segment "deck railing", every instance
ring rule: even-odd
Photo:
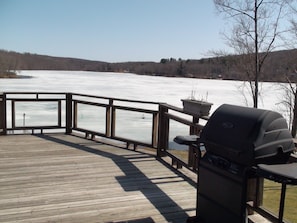
[[[71,102],[72,116],[73,115],[71,124],[68,128],[67,134],[71,131],[77,131],[85,133],[87,137],[93,138],[99,136],[121,141],[126,142],[128,147],[131,143],[135,146],[140,145],[157,148],[158,115],[158,107],[159,103],[133,100],[120,99],[86,95],[82,94],[69,94],[69,99],[67,100]],[[97,116],[93,116],[102,126],[97,125],[97,128],[91,127],[95,124],[92,119],[89,121],[93,122],[89,126],[81,122],[80,117],[84,113],[84,109],[88,114],[91,113],[98,112]],[[137,128],[141,129],[141,123],[146,125],[144,140],[139,140],[132,134],[138,134]],[[129,129],[132,125],[136,126],[133,130]],[[68,113],[71,113],[69,108]]]
[[[1,117],[0,122],[0,134],[5,134],[21,132],[24,133],[31,131],[33,133],[38,129],[42,134],[45,129],[60,129],[65,128],[66,125],[62,123],[62,112],[62,103],[66,103],[66,93],[44,93],[40,92],[36,93],[22,92],[12,92],[10,93],[2,93],[0,97],[0,113]],[[55,117],[50,118],[48,115]],[[51,105],[47,108],[46,105]]]
[[[118,141],[125,142],[127,147],[133,144],[135,150],[138,145],[154,148],[158,157],[167,156],[171,158],[172,164],[177,168],[185,167],[194,172],[197,172],[197,155],[194,148],[190,147],[184,150],[182,157],[171,148],[174,144],[172,139],[178,134],[175,127],[176,123],[183,126],[183,134],[199,134],[203,127],[203,122],[207,121],[208,117],[202,117],[187,113],[182,109],[165,103],[161,103],[113,98],[72,93],[58,92],[5,92],[0,95],[0,135],[13,134],[32,134],[48,132],[64,132],[68,134],[74,132],[78,132],[84,134],[86,138],[96,139],[96,137],[103,137]],[[264,215],[270,216],[273,222],[278,222],[277,217],[274,217],[268,212],[261,208],[263,197],[263,184],[259,184],[257,189],[261,197],[255,198],[254,208],[258,210]],[[144,136],[139,140],[139,135]],[[296,163],[296,158],[292,158]]]
[[[160,128],[158,140],[158,156],[167,156],[171,157],[172,161],[172,165],[174,165],[178,168],[185,167],[195,172],[199,171],[198,170],[198,157],[195,148],[196,147],[188,146],[188,154],[182,153],[176,153],[177,151],[171,148],[168,143],[173,141],[173,137],[174,137],[178,134],[176,133],[170,136],[171,128],[171,122],[176,122],[187,127],[185,135],[199,135],[204,125],[199,122],[207,121],[209,117],[200,116],[191,114],[178,107],[166,104],[159,104],[159,124]]]
[[[134,150],[139,145],[154,148],[158,156],[168,156],[172,158],[172,164],[179,168],[183,166],[195,172],[197,171],[197,164],[193,148],[185,149],[183,157],[187,157],[187,160],[180,158],[173,153],[170,146],[173,142],[173,137],[169,138],[170,132],[175,128],[170,125],[172,121],[183,124],[184,134],[198,134],[203,126],[199,122],[200,118],[207,119],[184,112],[183,109],[163,103],[105,97],[82,94],[59,92],[5,92],[0,95],[0,134],[18,134],[29,133],[34,134],[48,132],[64,132],[66,133],[77,132],[85,134],[85,138],[90,138],[103,137],[124,142],[129,146],[134,144]]]

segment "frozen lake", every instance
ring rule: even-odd
[[[181,99],[189,98],[193,91],[197,99],[206,99],[213,104],[211,112],[224,103],[239,105],[247,105],[246,98],[249,99],[249,105],[252,105],[251,98],[247,90],[242,91],[243,82],[238,81],[216,80],[197,79],[187,78],[178,78],[154,76],[144,76],[127,73],[109,73],[93,72],[71,71],[19,71],[20,75],[30,76],[33,78],[9,79],[0,79],[0,90],[7,92],[39,91],[40,92],[66,92],[79,93],[123,99],[129,99],[145,101],[164,102],[178,107],[182,107]],[[146,141],[151,140],[143,135],[150,135],[151,120],[124,114],[121,118],[121,125],[126,127],[117,131],[121,136]],[[279,84],[273,83],[261,83],[261,97],[259,101],[259,108],[263,108],[277,111],[282,113],[280,108],[277,104],[281,101],[282,95]],[[99,111],[92,111],[88,108],[84,112],[80,114],[79,118],[84,119],[84,123],[85,127],[99,131],[98,127],[101,120],[96,120],[97,126],[94,126],[95,115],[91,116]],[[188,134],[188,130],[180,127],[177,123],[173,123],[173,132],[170,133],[172,139],[175,135],[182,134]],[[44,118],[39,118],[33,123],[33,118],[30,118],[30,111],[26,111],[26,124],[30,121],[34,124],[41,122]],[[40,108],[36,108],[39,112],[40,116],[45,115],[48,109]],[[23,113],[17,114],[17,120],[22,126],[23,118]],[[99,126],[105,126],[102,122]],[[47,113],[47,118],[51,115]]]
[[[163,102],[180,107],[182,106],[181,99],[190,98],[192,90],[198,99],[206,99],[214,104],[211,111],[214,111],[220,105],[225,103],[239,105],[247,105],[244,95],[249,99],[248,105],[252,106],[251,97],[246,89],[243,94],[241,87],[243,83],[242,81],[214,80],[152,76],[145,76],[126,73],[113,73],[70,71],[20,71],[19,74],[33,77],[34,78],[14,79],[0,79],[0,91],[33,91],[56,92],[61,91],[65,92],[82,93],[101,96],[129,99]],[[261,97],[259,101],[259,108],[271,109],[280,112],[279,106],[276,105],[281,101],[282,93],[278,84],[274,83],[261,83]]]

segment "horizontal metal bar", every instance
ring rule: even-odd
[[[60,99],[50,98],[47,99],[43,98],[31,98],[33,99],[29,98],[10,98],[6,100],[9,100],[17,102],[57,102],[62,101],[67,99],[62,99],[58,98]]]
[[[279,221],[278,217],[270,212],[261,207],[254,207],[248,204],[247,205],[247,206],[262,216],[268,220],[273,223],[278,223]]]
[[[74,100],[71,101],[81,104],[84,104],[89,105],[103,107],[107,107],[110,105],[101,103],[87,101],[74,99]]]
[[[165,114],[168,118],[176,121],[186,125],[194,127],[199,127],[197,128],[201,129],[205,126],[195,123],[191,122],[191,121],[185,119],[169,113],[165,112]]]
[[[61,129],[65,128],[64,126],[60,126],[56,125],[58,126],[32,126],[20,127],[8,128],[6,129],[10,131],[13,130],[24,130],[39,129]]]
[[[129,139],[122,137],[112,136],[114,137],[107,136],[106,134],[94,131],[81,128],[71,128],[75,131],[77,131],[81,132],[95,136],[99,136],[107,138],[114,140],[120,141],[132,144],[136,144],[138,145],[145,146],[149,147],[154,148],[152,144],[146,143],[140,141]]]
[[[111,106],[114,107],[116,109],[118,109],[132,111],[146,113],[153,114],[157,114],[158,112],[159,111],[148,109],[136,108],[124,106]]]
[[[210,118],[207,116],[201,116],[197,114],[194,114],[184,111],[183,108],[181,108],[171,105],[164,103],[162,104],[161,102],[160,105],[161,106],[171,110],[182,113],[182,114],[186,114],[193,117],[198,118],[205,120],[207,120]]]
[[[147,104],[153,104],[157,105],[161,103],[160,102],[146,101],[134,100],[118,98],[106,97],[100,96],[96,96],[84,94],[73,93],[72,95],[75,96],[87,97],[101,99],[111,100],[115,101],[128,102],[136,103]]]
[[[197,173],[197,170],[192,168],[185,162],[172,154],[166,150],[166,155],[170,157],[172,159],[176,161],[184,167],[191,171],[195,173]]]
[[[15,95],[22,95],[20,94],[31,95],[29,94],[34,95],[35,93],[35,95],[39,94],[38,95],[42,94],[45,95],[65,95],[68,93],[64,92],[5,92],[6,95],[10,95],[8,94]]]
[[[71,129],[73,129],[73,130],[89,134],[96,136],[107,137],[106,134],[99,132],[95,131],[82,128],[75,127]]]

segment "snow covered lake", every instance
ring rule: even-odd
[[[190,97],[193,91],[197,99],[206,99],[214,104],[211,111],[213,111],[222,104],[226,103],[238,105],[247,105],[244,94],[249,101],[248,104],[252,106],[251,97],[247,90],[243,92],[241,88],[243,82],[239,81],[217,80],[186,78],[151,76],[138,75],[127,73],[87,72],[77,71],[19,71],[20,75],[30,76],[33,78],[13,79],[0,79],[0,91],[24,91],[65,92],[82,93],[101,96],[150,101],[163,102],[180,107],[182,106],[181,99]],[[261,97],[259,101],[259,108],[269,109],[279,111],[279,106],[277,105],[281,100],[283,94],[278,83],[260,83],[261,93]]]
[[[146,76],[127,73],[88,72],[77,71],[20,71],[19,75],[30,76],[33,78],[7,79],[0,79],[0,91],[5,92],[22,92],[26,91],[33,92],[65,92],[80,93],[107,97],[147,101],[164,102],[178,107],[182,107],[181,99],[188,98],[194,93],[197,99],[203,99],[213,103],[211,113],[222,104],[226,103],[237,105],[252,105],[252,100],[247,88],[243,90],[242,87],[244,83],[240,81],[214,80],[187,78],[166,77],[154,76]],[[283,95],[280,85],[276,83],[260,83],[261,92],[261,96],[259,100],[259,108],[268,109],[283,113],[279,104]],[[134,134],[136,138],[141,138],[141,133]],[[174,134],[182,133],[177,131]]]

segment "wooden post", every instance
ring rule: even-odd
[[[58,100],[58,126],[61,127],[62,125],[62,109],[61,100]],[[23,126],[25,126],[24,124]],[[25,113],[24,114],[25,116]],[[25,118],[24,119],[25,121]]]
[[[15,127],[15,100],[11,100],[11,117],[12,129],[15,129],[16,125]]]
[[[66,134],[71,134],[72,130],[72,94],[70,93],[66,93]]]
[[[110,107],[111,105],[111,123],[110,128],[111,128],[110,130],[111,138],[115,137],[116,131],[116,108],[112,105],[114,105],[114,103],[113,99],[110,99],[109,104]]]
[[[247,202],[252,202],[251,204],[254,209],[263,205],[263,195],[264,183],[264,179],[260,177],[255,177],[257,178],[251,178],[247,180],[247,193],[246,198],[247,196]],[[248,209],[248,213],[249,215],[253,214],[253,210],[249,208]]]
[[[152,128],[152,145],[154,148],[157,147],[158,137],[158,113],[153,113]]]
[[[158,137],[157,156],[160,157],[165,156],[165,152],[167,148],[168,150],[169,129],[169,120],[167,116],[166,117],[166,113],[168,113],[168,108],[163,104],[159,104],[159,116]]]
[[[189,167],[193,167],[195,170],[197,167],[197,162],[198,162],[196,153],[194,148],[192,147],[194,146],[189,146],[188,161],[188,163]],[[190,130],[189,134],[192,135],[198,135],[199,133],[199,132],[195,126],[190,126]],[[195,124],[199,123],[199,118],[193,116],[193,124]]]
[[[111,112],[111,136],[112,138],[115,137],[116,131],[116,111],[115,107],[112,107]]]
[[[256,201],[254,206],[258,207],[263,205],[263,201],[264,185],[264,178],[260,177],[259,178],[258,176],[256,185],[256,189],[257,193],[256,191],[257,196],[256,197]]]
[[[5,135],[7,134],[6,113],[6,95],[5,93],[1,93],[0,96],[0,135]]]
[[[109,104],[106,108],[106,114],[105,133],[106,137],[111,137],[112,133],[111,134],[112,129],[111,131],[112,121],[112,112],[113,100],[111,99],[109,99]]]

